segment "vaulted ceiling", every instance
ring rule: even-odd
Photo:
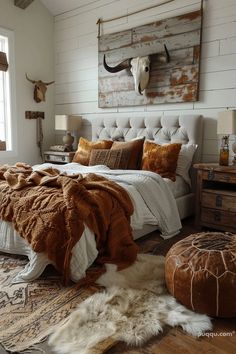
[[[44,5],[50,12],[51,14],[55,16],[68,11],[73,10],[80,7],[93,3],[99,2],[99,0],[40,0]]]
[[[51,14],[55,16],[75,9],[79,8],[85,5],[91,4],[101,1],[99,0],[50,0],[40,0],[49,11]],[[14,4],[19,7],[23,9],[25,9],[35,0],[14,0]]]

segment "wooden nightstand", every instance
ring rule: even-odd
[[[220,166],[217,164],[195,164],[194,167],[197,171],[197,182],[196,205],[196,226],[204,226],[225,231],[236,232],[236,166]]]
[[[49,151],[45,151],[44,154],[44,161],[47,162],[58,164],[64,164],[72,162],[73,158],[75,154],[75,152],[67,152]]]

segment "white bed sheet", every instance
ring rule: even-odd
[[[39,277],[47,265],[51,263],[45,254],[41,253],[42,254],[35,253],[24,239],[19,236],[10,223],[2,221],[0,223],[0,250],[4,252],[27,255],[29,259],[29,262],[23,271],[17,275],[14,282],[31,281]],[[72,257],[70,266],[71,270],[71,279],[77,282],[80,278],[84,277],[86,269],[93,263],[96,258],[98,253],[93,233],[85,226],[85,230],[80,240],[75,246],[72,251]],[[122,180],[119,184],[126,189],[129,194],[134,205],[134,213],[131,218],[131,225],[134,230],[142,229],[143,225],[146,224],[157,225],[157,218],[148,207],[146,203],[138,192],[134,186],[125,184]],[[186,194],[187,190],[186,184],[182,178],[178,176],[176,182],[165,179],[166,184],[168,185],[174,196],[178,196],[182,193]],[[78,171],[78,164],[72,163],[73,164],[61,165],[44,164],[35,166],[34,169],[41,169],[47,167],[57,168],[70,174],[77,173]],[[94,166],[92,167],[86,167],[86,173],[100,171],[102,166]],[[110,171],[109,169],[103,166],[102,170]]]
[[[190,193],[190,187],[185,181],[183,178],[183,177],[177,175],[176,177],[176,181],[173,181],[167,178],[164,178],[165,181],[168,185],[172,192],[175,198],[176,199]]]

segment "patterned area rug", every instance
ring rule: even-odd
[[[19,352],[29,348],[42,341],[50,332],[53,326],[57,324],[68,316],[76,306],[79,303],[97,291],[100,287],[92,286],[80,287],[73,285],[66,287],[62,287],[60,276],[50,266],[39,279],[33,282],[29,283],[12,284],[12,280],[19,271],[26,265],[27,261],[26,257],[10,255],[4,254],[0,252],[0,341],[4,348],[12,352]],[[153,253],[159,244],[164,241],[156,233],[139,241],[140,251],[143,253]]]
[[[96,287],[88,287],[79,289],[75,286],[65,287],[61,286],[60,276],[53,271],[49,274],[44,274],[44,276],[34,282],[28,283],[12,284],[12,280],[17,273],[26,265],[27,261],[26,257],[0,254],[0,341],[6,350],[14,352],[22,351],[41,341],[50,331],[52,327],[70,314],[77,304],[98,290]]]

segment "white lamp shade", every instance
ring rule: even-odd
[[[82,118],[81,116],[63,115],[56,115],[55,118],[55,130],[73,131],[77,131],[80,129],[82,122]]]
[[[73,131],[79,131],[81,127],[82,123],[82,118],[81,116],[71,115],[70,114],[68,121],[68,129],[66,130]]]
[[[227,110],[218,113],[217,132],[217,134],[221,134],[225,135],[236,134],[236,110]]]
[[[62,130],[66,131],[67,129],[67,124],[68,116],[66,115],[56,115],[55,118],[55,130]]]

